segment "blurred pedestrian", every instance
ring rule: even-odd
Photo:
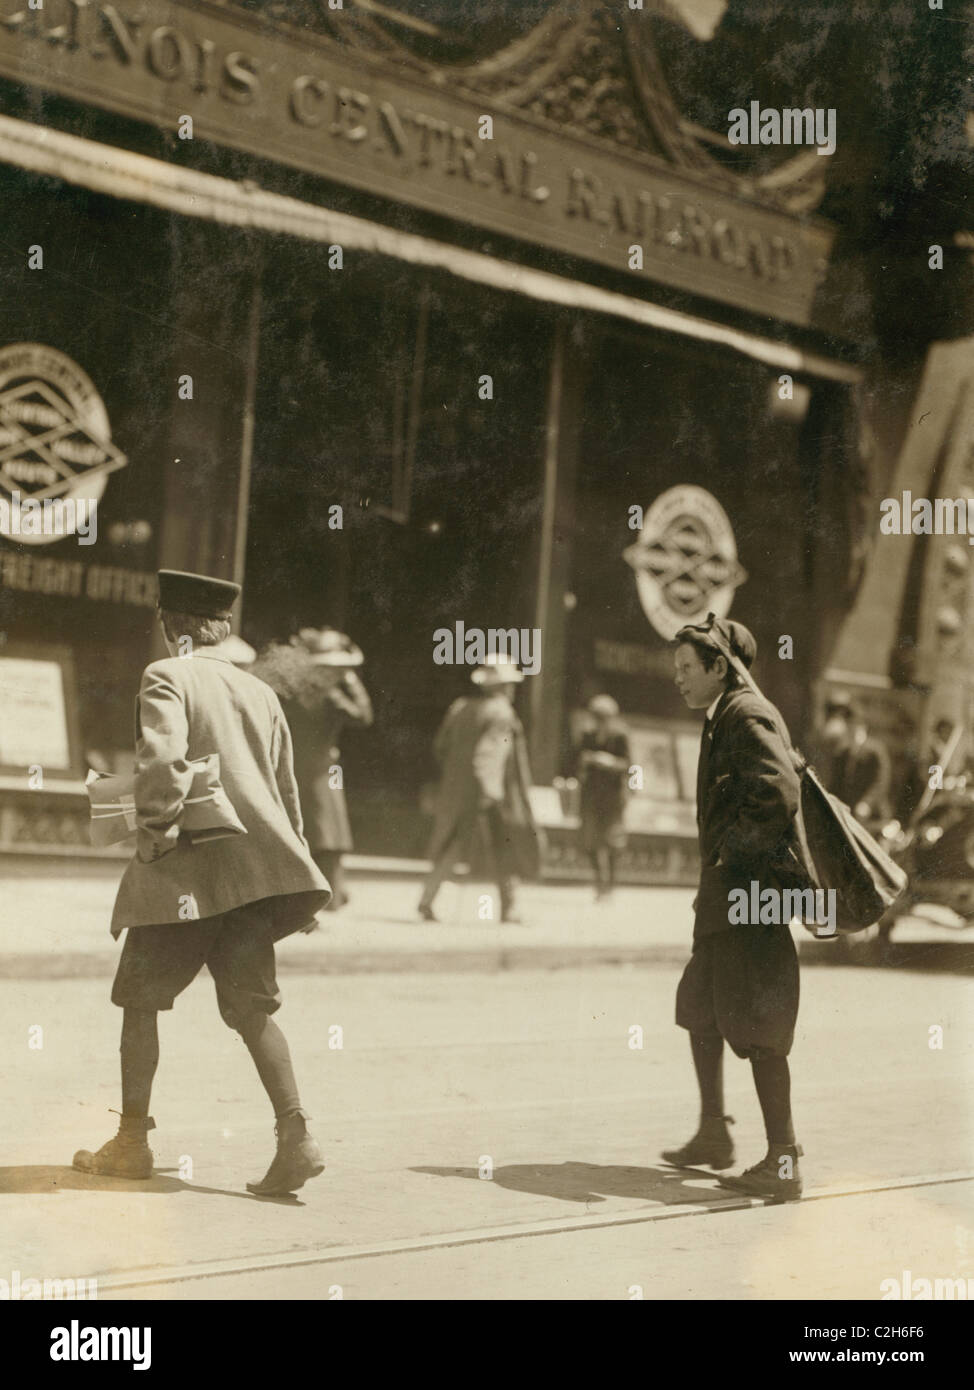
[[[274,644],[262,654],[254,672],[273,687],[280,697],[293,739],[295,770],[308,842],[314,859],[331,884],[334,896],[327,910],[335,912],[349,901],[341,856],[354,848],[346,801],[339,737],[346,724],[367,728],[374,722],[371,700],[356,670],[365,661],[361,649],[346,635],[329,626],[303,629],[286,644]]]
[[[858,819],[871,830],[889,821],[891,813],[890,793],[891,761],[887,748],[881,740],[870,735],[858,703],[848,695],[836,692],[829,696],[825,705],[820,741],[824,751],[822,762],[822,779],[828,790],[850,807]]]
[[[214,652],[226,657],[233,665],[244,671],[251,671],[257,659],[257,652],[253,647],[238,635],[231,633],[224,642],[213,648]]]
[[[490,655],[470,676],[478,692],[472,697],[462,697],[451,705],[434,740],[434,753],[441,770],[429,856],[434,862],[422,893],[418,911],[423,919],[434,922],[433,900],[460,856],[469,860],[477,828],[485,833],[491,848],[503,922],[520,923],[515,901],[517,878],[537,874],[541,837],[534,821],[529,798],[530,774],[524,730],[513,706],[514,693],[525,676],[508,657]]]
[[[619,708],[612,696],[602,694],[592,697],[587,707],[594,724],[582,734],[576,757],[576,773],[581,785],[580,805],[581,837],[584,850],[594,867],[597,900],[608,898],[615,885],[618,858],[626,843],[624,816],[627,793],[627,780],[631,757],[628,737],[618,723]]]
[[[112,919],[112,935],[127,932],[112,991],[112,1001],[123,1009],[121,1056],[122,1108],[118,1135],[96,1152],[76,1152],[73,1166],[87,1173],[134,1179],[151,1177],[154,1159],[146,1137],[156,1123],[149,1113],[152,1085],[159,1058],[157,1011],[168,1010],[206,963],[215,982],[220,1016],[243,1037],[276,1116],[277,1150],[264,1179],[246,1186],[260,1195],[291,1193],[324,1169],[320,1152],[306,1125],[285,1036],[269,1016],[281,1006],[275,974],[274,942],[312,925],[315,912],[329,900],[329,886],[312,860],[303,834],[288,731],[278,700],[268,687],[237,668],[217,649],[229,633],[229,614],[240,587],[226,580],[166,570],[159,572],[159,618],[169,656],[150,664],[143,673],[136,709],[136,771],[134,795],[138,847],[121,880]],[[222,786],[247,834],[195,844],[181,830],[181,817],[193,780],[192,760],[217,752]]]

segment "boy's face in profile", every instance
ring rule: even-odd
[[[719,655],[711,669],[707,671],[694,645],[682,642],[675,651],[675,682],[680,693],[690,709],[706,709],[724,692],[727,669],[726,659]]]

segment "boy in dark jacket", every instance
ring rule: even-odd
[[[675,681],[689,708],[706,710],[697,777],[697,812],[702,874],[695,908],[693,950],[677,991],[676,1022],[688,1030],[702,1104],[699,1131],[682,1148],[664,1151],[663,1159],[679,1166],[731,1167],[734,1155],[724,1103],[722,1066],[725,1040],[739,1057],[750,1061],[770,1147],[764,1159],[737,1178],[723,1179],[721,1183],[760,1197],[787,1199],[801,1196],[799,1156],[791,1112],[788,1057],[796,1023],[799,994],[798,958],[788,922],[738,924],[728,905],[755,882],[778,893],[810,886],[798,826],[800,782],[789,754],[790,738],[778,712],[765,700],[738,684],[737,675],[706,628],[685,627],[676,635]],[[757,652],[754,636],[740,623],[724,620],[714,624],[726,648],[749,669]]]

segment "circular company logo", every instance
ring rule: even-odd
[[[635,572],[638,596],[649,621],[663,638],[670,641],[682,626],[704,618],[710,611],[723,618],[729,612],[735,589],[748,578],[738,563],[735,538],[727,514],[712,495],[698,486],[684,485],[671,488],[657,498],[646,513],[638,541],[624,551],[624,557]]]
[[[24,544],[47,544],[74,532],[79,515],[87,517],[104,492],[108,473],[124,466],[127,458],[111,443],[109,422],[105,406],[90,379],[70,358],[53,348],[30,342],[0,348],[0,534]]]

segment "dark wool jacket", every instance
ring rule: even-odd
[[[807,888],[812,883],[799,820],[800,781],[789,752],[790,739],[782,717],[770,703],[745,689],[733,688],[721,697],[711,727],[702,736],[697,781],[697,814],[701,859],[701,878],[696,907],[694,935],[699,938],[728,928],[728,893],[758,880],[761,889]]]

